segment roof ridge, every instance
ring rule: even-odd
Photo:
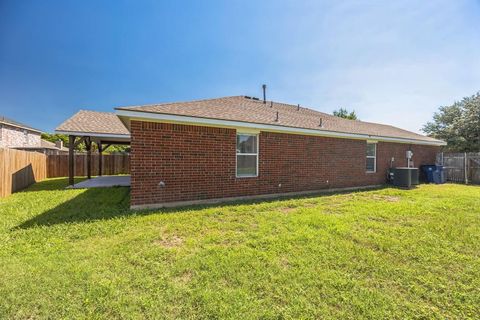
[[[98,113],[111,114],[115,114],[115,112],[103,111],[90,110],[86,109],[78,109],[80,110],[76,113],[81,112],[87,112]]]
[[[195,99],[195,100],[182,101],[159,103],[141,105],[123,106],[116,107],[113,109],[117,110],[125,108],[139,108],[146,107],[165,106],[192,103],[210,101],[217,101],[219,100],[236,98],[245,99],[249,102],[263,104],[265,102],[261,99],[253,99],[249,96],[241,95],[237,95],[235,96],[228,96],[216,98]],[[316,110],[310,107],[300,106],[300,109],[306,110],[317,113],[320,116],[335,117],[334,115],[324,112]],[[269,102],[273,102],[274,106],[279,105],[287,107],[291,107],[293,109],[298,108],[298,105],[282,102],[271,100],[267,100],[266,105],[267,103],[268,106]],[[293,112],[297,110],[291,110]]]
[[[185,101],[165,102],[148,104],[141,105],[137,105],[119,106],[114,108],[115,110],[120,109],[127,108],[148,107],[157,106],[161,106],[172,105],[190,103],[201,102],[218,100],[232,98],[243,98],[246,96],[241,96],[237,95],[239,96],[228,96],[216,98],[207,98],[197,99]]]

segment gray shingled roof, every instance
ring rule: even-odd
[[[69,149],[65,147],[60,148],[59,149],[55,143],[42,139],[41,140],[41,147],[43,148],[50,149],[54,149],[64,151],[68,151]]]
[[[131,134],[115,113],[84,110],[81,110],[56,128],[56,131],[67,132],[76,132],[96,134],[130,135]]]
[[[40,133],[43,131],[34,128],[30,126],[19,122],[9,118],[2,116],[0,116],[0,124],[2,123],[16,127],[25,129]]]
[[[245,122],[308,129],[375,136],[416,140],[442,143],[438,140],[392,126],[355,120],[348,120],[307,108],[289,104],[268,101],[265,105],[262,100],[257,100],[241,96],[234,96],[222,98],[184,102],[167,103],[137,106],[118,107],[117,110],[124,110],[140,112],[175,115]],[[323,125],[320,127],[320,120]]]

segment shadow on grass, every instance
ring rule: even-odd
[[[13,229],[26,229],[37,226],[49,226],[58,224],[91,222],[101,220],[105,220],[123,216],[173,213],[211,208],[226,207],[263,203],[269,203],[279,201],[285,201],[293,199],[304,199],[356,192],[363,192],[380,189],[385,187],[374,188],[366,190],[330,192],[321,192],[313,194],[290,196],[282,196],[266,199],[243,200],[211,204],[197,205],[169,208],[134,211],[129,209],[130,199],[130,188],[124,187],[96,188],[87,189],[65,190],[68,183],[68,179],[54,179],[40,182],[22,192],[46,191],[69,192],[82,192],[74,197],[26,221]],[[78,182],[82,180],[81,178],[74,182]]]
[[[26,229],[36,226],[49,226],[57,224],[70,223],[80,223],[98,220],[101,220],[133,214],[129,207],[129,200],[130,190],[126,187],[114,187],[110,188],[103,188],[87,189],[81,190],[81,193],[53,208],[43,212],[18,226],[15,228]]]
[[[64,190],[68,185],[68,178],[53,178],[45,180],[38,182],[19,192],[26,193],[30,192],[47,191],[55,191]],[[75,177],[74,182],[76,184],[85,180],[86,180],[86,177]]]
[[[126,187],[98,188],[86,189],[65,189],[68,185],[68,178],[55,178],[45,180],[37,183],[22,191],[16,194],[29,197],[41,197],[46,203],[50,202],[59,203],[56,207],[47,210],[35,216],[12,229],[27,229],[36,226],[48,226],[66,223],[79,223],[114,218],[134,213],[129,209],[129,201],[130,189]],[[83,177],[75,178],[75,184],[86,179]],[[67,193],[73,193],[74,195],[68,199]],[[62,202],[57,199],[66,199],[68,200]]]

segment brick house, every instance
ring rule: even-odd
[[[0,116],[0,147],[6,148],[25,147],[29,147],[40,146],[41,142],[41,131],[16,121],[2,116]]]
[[[39,152],[50,155],[68,154],[68,148],[63,147],[63,143],[61,140],[54,143],[48,141],[41,138],[42,131],[3,116],[0,116],[0,148],[10,148],[19,150]]]
[[[120,118],[128,131],[131,145],[131,207],[136,209],[213,202],[228,200],[316,192],[327,189],[356,188],[380,185],[386,183],[386,174],[389,167],[407,166],[406,151],[412,151],[414,155],[410,167],[434,163],[436,154],[445,142],[387,125],[343,119],[300,106],[261,100],[249,97],[237,96],[214,99],[116,108],[116,116]],[[84,135],[81,124],[76,121],[76,133]],[[62,133],[74,132],[63,124],[59,128]],[[90,128],[90,132],[108,129]]]

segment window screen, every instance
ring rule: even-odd
[[[237,177],[254,177],[258,175],[258,136],[250,134],[237,134],[237,149],[236,154],[237,160],[236,171]]]
[[[371,143],[367,142],[366,155],[366,171],[371,173],[376,172],[376,154],[377,144],[375,143]]]

